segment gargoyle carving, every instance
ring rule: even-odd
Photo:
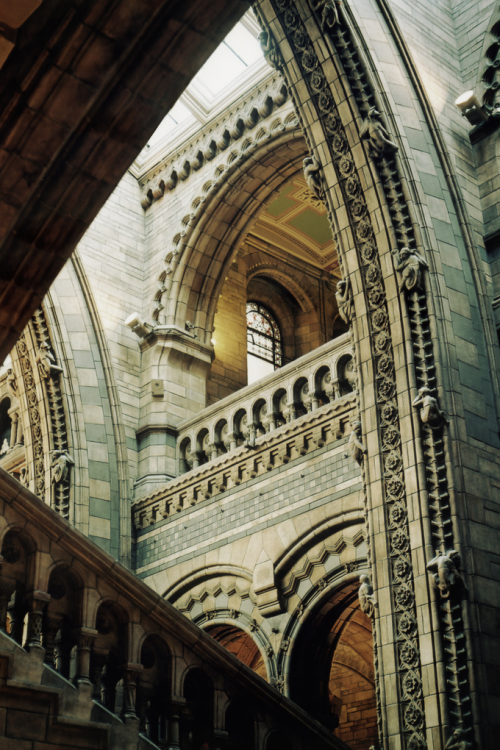
[[[45,342],[42,342],[38,350],[36,357],[36,362],[38,365],[41,379],[46,379],[50,378],[53,372],[62,372],[62,368],[56,365],[56,361],[54,356],[50,349],[49,345]]]
[[[399,289],[400,294],[403,290],[411,291],[414,289],[423,288],[423,269],[428,269],[429,265],[425,259],[415,251],[411,250],[407,247],[401,249],[401,253],[394,251],[393,256],[396,271],[400,274]]]
[[[378,606],[373,594],[373,588],[371,584],[369,576],[364,574],[359,577],[361,584],[358,592],[358,596],[361,610],[371,619],[373,619],[375,615],[375,610]]]
[[[262,51],[266,60],[271,67],[279,71],[282,66],[279,49],[269,28],[266,27],[259,33],[258,38]]]
[[[320,172],[321,166],[314,156],[308,156],[303,161],[304,176],[310,190],[317,198],[321,199],[323,196],[323,190],[321,184]]]
[[[471,742],[467,742],[464,730],[460,728],[454,730],[451,736],[448,740],[445,746],[445,750],[472,750],[473,746]]]
[[[51,481],[53,485],[58,484],[66,479],[69,473],[69,469],[71,465],[74,465],[74,462],[67,450],[54,450],[53,452],[51,466],[52,471],[51,476]]]
[[[361,422],[356,421],[352,423],[352,430],[348,445],[348,453],[344,453],[345,457],[351,455],[360,466],[363,464],[364,456],[367,452],[361,441]]]
[[[449,598],[451,591],[457,584],[465,590],[467,590],[464,580],[458,571],[460,564],[460,554],[455,550],[450,550],[444,554],[439,554],[426,564],[426,569],[432,573],[435,585],[440,591],[442,598]]]
[[[420,417],[423,424],[429,427],[433,430],[438,430],[445,424],[450,424],[443,410],[440,409],[437,400],[431,395],[432,391],[427,387],[421,387],[418,392],[418,396],[413,400],[412,405],[416,407],[420,406]]]
[[[381,116],[376,107],[371,107],[363,123],[360,133],[360,138],[369,142],[369,150],[371,158],[380,158],[386,153],[394,153],[398,150],[398,146],[390,139],[390,135],[384,126],[381,120]]]
[[[349,278],[345,278],[340,280],[337,284],[337,288],[335,295],[337,301],[339,313],[340,316],[345,323],[349,325],[353,319],[354,309],[351,286]]]

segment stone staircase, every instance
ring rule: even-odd
[[[140,733],[138,718],[126,718],[122,720],[93,699],[93,687],[91,683],[81,683],[76,687],[52,668],[44,664],[45,650],[41,648],[32,648],[29,652],[20,646],[7,634],[0,632],[0,747],[4,750],[64,750],[71,748],[86,750],[105,750],[113,748],[124,750],[147,750],[156,746]]]
[[[195,750],[208,744],[209,750],[265,750],[290,746],[295,750],[342,750],[347,747],[314,719],[251,670],[188,619],[4,471],[0,470],[0,750],[64,750],[77,749],[138,750],[157,747],[167,750]],[[235,727],[235,716],[246,722],[251,739]]]

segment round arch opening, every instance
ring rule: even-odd
[[[304,623],[299,634],[293,651],[290,669],[291,698],[302,706],[353,750],[367,750],[378,741],[372,630],[371,620],[360,610],[357,592],[359,584],[353,583],[331,592],[328,597],[321,600]]]
[[[215,625],[207,629],[207,633],[223,646],[243,663],[264,679],[267,681],[267,674],[264,659],[257,645],[248,632],[229,624]]]
[[[340,273],[336,248],[324,204],[312,194],[296,164],[294,174],[289,176],[256,206],[252,219],[232,244],[223,264],[224,279],[213,293],[218,295],[214,310],[211,339],[215,352],[215,358],[207,383],[207,405],[211,404],[270,374],[276,369],[306,354],[345,332],[347,328],[339,313],[335,292]],[[277,321],[282,335],[280,364],[273,361],[252,369],[250,359],[253,354],[246,319],[248,303],[255,303],[270,311]],[[278,148],[275,155],[277,166],[281,157]],[[227,246],[226,240],[220,244]]]

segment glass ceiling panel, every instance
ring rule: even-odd
[[[228,46],[244,61],[246,65],[250,65],[260,59],[263,55],[259,42],[241,23],[238,23],[226,37],[224,43]]]
[[[219,46],[192,81],[199,87],[207,87],[208,99],[219,93],[251,64],[263,56],[258,41],[242,24],[238,23]]]
[[[167,135],[175,130],[179,125],[188,121],[194,121],[194,116],[186,106],[182,102],[178,101],[171,110],[151,137],[148,142],[150,146],[154,145]]]
[[[238,87],[238,78],[251,66],[263,59],[263,54],[255,34],[239,22],[226,37],[195,77],[187,90],[190,94],[191,100],[200,101],[202,111],[212,107],[218,95],[226,88],[232,86],[236,91]],[[196,116],[183,102],[181,97],[148,141],[147,149],[165,139],[171,142],[180,131],[182,124],[185,128],[197,119],[202,119],[197,112]],[[249,19],[255,20],[252,12],[248,10]]]
[[[246,69],[246,65],[226,44],[222,43],[212,55],[199,72],[192,82],[202,89],[208,89],[207,95],[207,99],[211,99],[226,87],[229,83]]]

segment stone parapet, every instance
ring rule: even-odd
[[[177,748],[197,722],[198,703],[194,703],[187,687],[188,681],[204,684],[206,704],[205,718],[210,707],[211,722],[204,724],[209,740],[231,731],[224,723],[226,708],[241,700],[255,712],[255,748],[264,747],[264,737],[275,731],[288,740],[293,734],[295,748],[346,748],[338,739],[233,656],[111,557],[80,533],[5,472],[0,470],[0,631],[0,656],[6,669],[0,675],[0,705],[7,705],[6,737],[47,741],[45,711],[40,708],[35,728],[24,703],[25,727],[21,730],[13,701],[16,686],[56,695],[58,707],[59,743],[74,746],[65,735],[65,711],[73,726],[78,719],[85,722],[85,731],[92,732],[92,723],[101,736],[95,746],[140,748],[144,734],[155,746]],[[127,726],[127,742],[116,728],[120,726]],[[103,723],[102,716],[111,718]]]
[[[255,439],[254,443],[245,444],[177,478],[161,489],[136,502],[133,507],[133,522],[137,530],[145,528],[189,507],[214,497],[249,480],[268,473],[293,460],[335,441],[344,434],[356,404],[356,393],[351,393],[322,407]]]
[[[253,448],[260,437],[267,436],[284,425],[289,425],[302,416],[314,413],[327,404],[331,404],[353,391],[355,385],[351,343],[349,334],[344,334],[258,381],[219,401],[178,426],[178,473],[189,471],[231,452],[244,445]]]

